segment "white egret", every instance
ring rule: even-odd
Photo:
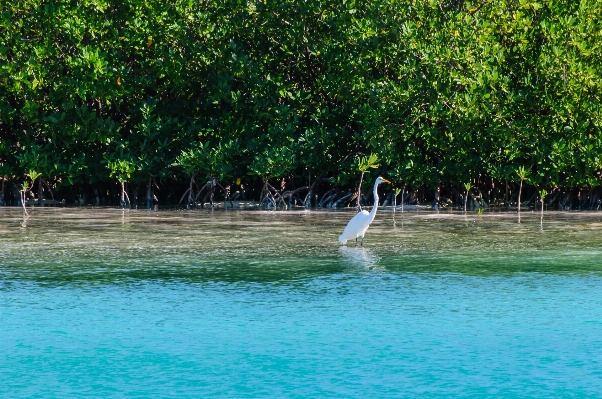
[[[374,219],[378,205],[379,198],[377,192],[378,185],[383,182],[390,183],[389,181],[379,176],[376,180],[374,186],[374,205],[370,213],[364,210],[355,215],[349,222],[343,232],[339,237],[340,244],[346,244],[347,241],[355,238],[357,246],[357,238],[361,236],[361,243],[363,247],[364,236],[369,226]]]

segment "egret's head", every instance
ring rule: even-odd
[[[384,178],[379,176],[376,180],[376,183],[377,185],[383,183],[383,182],[385,183],[389,183],[390,185],[390,180],[389,182],[386,178],[385,180]]]

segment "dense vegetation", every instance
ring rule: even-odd
[[[598,206],[602,161],[602,3],[591,0],[565,2],[520,0],[478,1],[445,0],[307,1],[92,0],[70,1],[16,0],[1,5],[0,34],[0,171],[3,202],[18,203],[19,190],[38,196],[61,195],[71,201],[84,195],[106,198],[111,203],[151,204],[156,194],[171,202],[193,202],[229,187],[234,191],[246,184],[248,197],[257,200],[268,192],[276,199],[296,198],[308,200],[331,189],[331,204],[347,195],[338,205],[352,204],[362,169],[368,183],[380,172],[416,198],[450,200],[460,206],[467,185],[471,196],[490,204],[516,201],[518,182],[526,181],[524,190],[549,190],[548,201],[562,207]],[[365,167],[370,154],[377,168]],[[372,188],[364,181],[363,192]],[[524,179],[516,172],[523,167]]]

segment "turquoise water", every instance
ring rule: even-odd
[[[379,213],[367,234],[364,248],[340,247],[336,240],[352,212],[168,212],[67,209],[35,209],[26,221],[17,209],[0,209],[0,398],[45,397],[297,397],[564,397],[602,397],[602,213],[548,213],[542,222],[538,214],[524,213],[520,225],[513,214],[468,215],[441,213]]]

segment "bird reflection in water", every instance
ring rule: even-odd
[[[339,250],[346,265],[354,269],[360,269],[364,271],[368,270],[373,271],[385,271],[384,267],[379,265],[380,257],[372,252],[372,250],[361,247],[354,247],[340,246]]]

